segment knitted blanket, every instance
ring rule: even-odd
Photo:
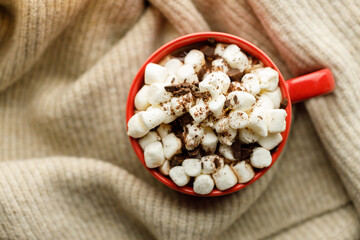
[[[206,0],[131,0],[0,0],[0,239],[231,239],[360,239],[360,92],[360,0],[320,0],[314,1],[280,0],[226,1]],[[262,178],[243,190],[223,197],[201,198],[185,195],[169,189],[151,176],[136,157],[126,134],[125,105],[130,84],[138,69],[152,52],[167,41],[184,34],[210,30],[232,33],[254,43],[266,52],[275,62],[287,79],[327,67],[331,69],[336,81],[336,91],[326,96],[315,98],[295,106],[295,117],[286,149],[282,156]]]

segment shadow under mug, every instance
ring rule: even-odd
[[[276,70],[279,74],[279,86],[281,90],[283,98],[287,99],[288,103],[285,109],[287,113],[286,122],[286,129],[282,134],[283,140],[278,146],[276,151],[272,155],[272,162],[269,167],[257,170],[253,179],[247,183],[241,184],[239,183],[229,189],[222,191],[215,189],[207,195],[202,195],[196,194],[190,186],[179,187],[168,177],[163,175],[156,169],[147,168],[144,159],[144,154],[138,143],[137,139],[130,137],[130,141],[135,152],[141,162],[150,173],[161,182],[171,188],[180,192],[197,196],[220,196],[235,192],[251,184],[257,180],[267,172],[279,157],[287,141],[291,124],[292,114],[291,105],[298,102],[317,96],[329,93],[333,91],[335,87],[334,79],[329,69],[324,69],[285,81],[280,71],[271,59],[260,49],[251,43],[239,37],[230,34],[219,32],[198,32],[177,38],[167,43],[154,52],[144,63],[135,77],[130,88],[126,108],[126,124],[134,114],[134,99],[137,93],[144,84],[144,74],[147,63],[157,63],[166,56],[177,50],[186,46],[201,42],[204,42],[211,38],[218,42],[233,44],[237,45],[242,50],[262,61],[265,67],[270,67]]]

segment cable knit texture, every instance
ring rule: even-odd
[[[360,1],[320,0],[315,1],[279,0],[275,1],[157,0],[84,0],[80,1],[26,0],[0,0],[0,239],[194,239],[360,239],[360,107],[360,80]],[[212,198],[200,198],[184,195],[167,188],[151,176],[139,162],[132,149],[126,134],[125,105],[130,84],[138,69],[150,54],[164,43],[180,35],[209,30],[228,32],[249,40],[264,50],[277,64],[286,79],[327,67],[331,69],[336,79],[337,90],[329,95],[312,99],[295,107],[295,117],[287,147],[279,161],[261,179],[245,189],[227,196]]]

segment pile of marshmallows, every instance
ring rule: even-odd
[[[135,100],[136,113],[131,118],[128,123],[128,135],[135,138],[140,138],[139,143],[144,152],[146,166],[150,168],[158,168],[161,173],[169,176],[176,185],[183,186],[189,183],[190,177],[194,177],[193,190],[199,194],[208,194],[213,190],[214,186],[221,191],[231,188],[237,183],[245,183],[251,180],[255,174],[253,168],[264,168],[269,166],[272,161],[270,150],[277,146],[282,140],[282,133],[286,127],[286,110],[279,109],[282,96],[278,85],[279,77],[277,71],[268,67],[263,67],[261,62],[255,63],[242,52],[238,46],[217,43],[214,54],[217,58],[211,62],[212,66],[199,81],[197,73],[205,66],[205,57],[202,51],[194,49],[188,52],[183,62],[176,58],[171,58],[163,66],[152,63],[148,64],[145,70],[145,84],[136,95]],[[197,85],[200,92],[208,92],[212,96],[207,101],[203,99],[194,97],[191,92],[184,95],[175,97],[171,92],[166,91],[165,87],[182,83],[188,83],[192,85]],[[257,142],[261,146],[254,148],[249,161],[236,161],[230,146],[237,139],[246,144]],[[188,151],[200,147],[209,154],[199,159],[193,158],[185,159],[181,165],[170,168],[169,161],[185,147]],[[183,141],[172,132],[169,123],[187,112],[193,117],[193,124],[187,124]],[[226,73],[234,69],[243,74],[241,81],[232,81]],[[225,114],[224,106],[226,101],[231,109],[230,113]],[[235,162],[233,164],[225,164],[224,158]],[[211,111],[212,118],[208,117]]]

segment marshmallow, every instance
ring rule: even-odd
[[[174,84],[178,84],[180,83],[176,74],[172,73],[170,74],[169,74],[164,83],[165,86],[173,85]]]
[[[239,130],[239,140],[244,143],[247,144],[253,143],[258,141],[259,137],[252,129],[244,128]]]
[[[226,97],[222,94],[221,93],[218,97],[210,101],[208,105],[210,111],[213,112],[214,116],[216,117],[220,117],[222,115],[224,104],[226,100]]]
[[[162,166],[165,161],[165,158],[162,144],[158,141],[156,141],[146,146],[144,152],[145,163],[148,168],[154,168]]]
[[[158,134],[161,138],[163,138],[169,134],[171,133],[171,126],[167,124],[160,124],[156,130]]]
[[[283,138],[281,134],[279,133],[271,133],[266,137],[260,137],[258,141],[259,145],[269,150],[271,150],[277,146],[282,140]]]
[[[231,128],[236,129],[240,129],[246,127],[246,126],[248,122],[248,115],[244,112],[239,110],[235,110],[235,111],[230,112],[229,117],[229,124]]]
[[[286,127],[286,121],[285,119],[287,115],[286,111],[283,109],[270,109],[265,112],[265,113],[267,124],[267,126],[269,133],[279,133],[285,131]]]
[[[150,63],[146,66],[145,71],[144,77],[145,81],[145,84],[150,84],[158,82],[160,83],[164,83],[168,74],[167,69],[164,67],[157,64],[151,63]]]
[[[232,161],[236,160],[233,155],[233,152],[230,146],[222,144],[220,144],[219,149],[220,150],[218,150],[221,155],[227,159],[232,160]]]
[[[274,105],[271,99],[267,96],[262,94],[261,96],[260,94],[260,98],[259,96],[255,105],[255,107],[263,108],[263,111],[265,111],[265,109],[273,109],[274,107]]]
[[[226,117],[224,117],[220,119],[214,124],[214,128],[218,134],[218,138],[220,143],[225,144],[230,146],[235,138],[237,134],[237,132],[236,130],[231,128],[229,124],[229,119]]]
[[[179,68],[177,72],[178,80],[181,83],[191,83],[189,84],[199,83],[198,78],[192,65],[186,64]]]
[[[260,93],[261,89],[260,87],[260,83],[258,77],[254,74],[248,73],[243,76],[241,80],[241,84],[244,90],[245,91],[255,96]]]
[[[148,100],[151,105],[156,105],[163,102],[167,102],[167,101],[171,100],[172,94],[166,91],[164,87],[165,87],[165,84],[163,83],[155,83],[151,84],[148,90]]]
[[[277,71],[269,67],[265,67],[267,68],[260,68],[253,71],[251,72],[254,73],[258,76],[258,77],[260,81],[260,86],[261,88],[269,91],[273,91],[278,87],[279,79],[279,75]]]
[[[176,137],[174,133],[171,133],[162,138],[163,148],[164,154],[166,159],[170,159],[176,154],[181,152],[181,150],[182,144],[180,139]]]
[[[161,139],[160,137],[155,131],[151,131],[143,137],[138,140],[138,142],[141,148],[144,150],[146,146],[154,142],[162,140]]]
[[[148,85],[144,85],[139,91],[136,95],[134,100],[135,108],[138,110],[146,110],[150,105],[150,103],[148,101],[148,91],[149,87]]]
[[[246,73],[250,73],[250,72],[259,68],[263,68],[264,67],[262,62],[258,59],[253,57],[250,57],[249,60],[249,64],[248,66],[245,70]]]
[[[190,108],[194,105],[194,98],[192,94],[190,93],[188,93],[179,97],[173,97],[171,100],[171,102],[172,108],[176,116],[180,116],[184,114],[186,111],[187,109],[189,112]]]
[[[226,44],[218,43],[215,48],[214,53],[214,54],[218,56],[222,56],[227,46]]]
[[[195,178],[193,185],[193,189],[195,193],[203,195],[208,194],[213,190],[214,186],[214,181],[210,175],[205,174],[201,174]]]
[[[182,163],[182,165],[186,174],[191,177],[195,177],[201,174],[202,166],[201,168],[201,163],[200,159],[185,159]]]
[[[211,153],[211,154],[215,152],[217,147],[218,139],[216,135],[209,126],[204,129],[204,134],[202,140],[201,139],[201,143],[203,150],[207,153]]]
[[[272,162],[272,159],[270,151],[262,147],[258,147],[253,150],[253,152],[250,158],[250,162],[253,167],[260,168],[264,168],[270,166]]]
[[[199,87],[199,88],[201,92],[209,92],[213,98],[215,98],[221,94],[221,93],[226,94],[230,85],[231,80],[230,79],[225,73],[219,71],[217,72],[213,72],[206,76],[203,81],[200,82]]]
[[[199,72],[203,65],[204,66],[205,64],[205,60],[204,55],[201,51],[194,49],[193,49],[185,56],[184,63],[190,65],[194,68],[196,72]]]
[[[230,93],[229,93],[226,99],[230,101],[230,106],[234,109],[245,111],[251,108],[251,107],[256,101],[255,97],[249,93],[241,91],[234,91]]]
[[[242,161],[232,166],[232,169],[236,175],[239,183],[246,183],[253,179],[255,175],[255,173],[251,165],[250,164],[245,162],[246,161]]]
[[[210,174],[215,172],[217,168],[225,166],[224,165],[224,159],[216,155],[208,155],[201,158],[202,168],[202,173],[205,174]]]
[[[212,61],[212,72],[220,71],[225,73],[229,71],[229,68],[225,60],[221,58],[217,59]]]
[[[243,87],[241,83],[236,81],[232,81],[229,88],[230,88],[229,92],[238,91],[244,91]]]
[[[228,189],[234,186],[238,181],[236,176],[229,166],[229,165],[226,164],[225,166],[219,169],[219,170],[212,174],[212,176],[215,182],[216,186],[218,190],[223,191]]]
[[[257,107],[258,108],[254,108],[250,115],[247,127],[251,129],[257,134],[263,137],[266,137],[268,134],[267,124],[266,117],[265,113],[263,108]]]
[[[231,68],[233,68],[237,69],[242,72],[245,70],[249,63],[247,56],[241,51],[239,47],[233,44],[228,46],[227,46],[222,56],[224,58]]]
[[[165,67],[167,68],[168,73],[175,74],[176,74],[176,73],[181,66],[183,66],[183,63],[179,60],[175,58],[173,59],[171,59],[165,63]]]
[[[195,123],[199,123],[203,121],[207,116],[209,112],[209,107],[205,105],[205,104],[202,99],[196,104],[196,105],[190,108],[189,112],[193,119],[194,119]]]
[[[187,126],[186,124],[187,132],[185,135],[184,141],[185,147],[188,150],[192,150],[196,148],[199,145],[204,134],[204,129],[197,124],[192,125],[188,124]]]
[[[171,168],[169,172],[169,175],[172,180],[176,185],[181,187],[186,185],[189,182],[190,178],[185,172],[184,167],[180,166],[176,166],[172,168]]]
[[[153,108],[149,107],[147,110],[142,112],[141,117],[142,120],[146,128],[150,130],[162,123],[163,123],[166,117],[166,114],[159,108]]]
[[[170,123],[176,119],[178,117],[173,112],[171,107],[171,105],[172,107],[171,102],[167,102],[162,104],[161,109],[165,114],[164,124],[165,123]]]
[[[149,132],[150,128],[145,125],[142,117],[144,112],[139,112],[135,114],[129,119],[127,126],[128,124],[128,130],[127,134],[132,137],[135,138],[139,138],[144,136]]]
[[[166,160],[163,165],[159,167],[159,170],[161,174],[165,175],[169,175],[170,168],[170,164],[169,160]]]
[[[220,143],[225,144],[229,146],[231,146],[235,139],[237,134],[237,130],[231,128],[227,131],[222,133],[218,133],[218,138]]]
[[[261,95],[264,95],[268,97],[272,102],[273,103],[273,107],[276,109],[280,108],[280,104],[282,99],[282,96],[280,88],[278,86],[275,91],[269,92],[265,92]]]

